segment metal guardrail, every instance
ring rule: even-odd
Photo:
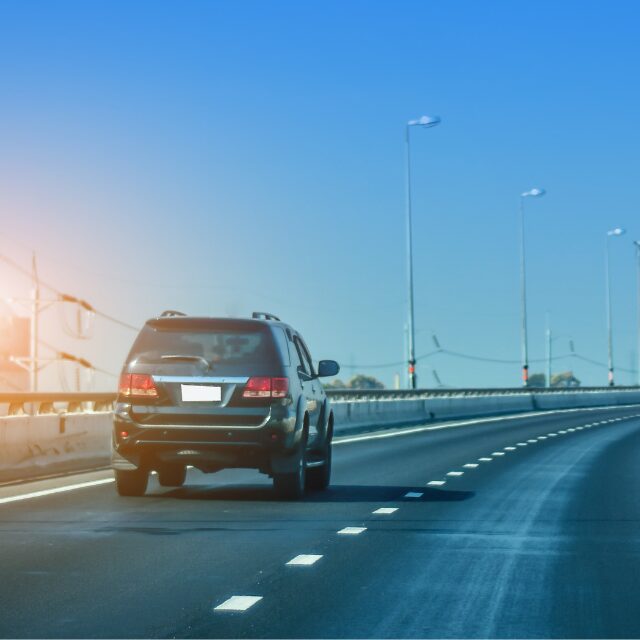
[[[335,401],[385,400],[474,397],[491,396],[505,396],[538,394],[561,395],[579,393],[624,392],[640,392],[640,386],[621,386],[607,387],[578,387],[550,388],[540,387],[492,388],[431,389],[402,390],[330,389],[326,390],[328,396]]]
[[[533,394],[545,394],[564,395],[578,393],[627,392],[639,392],[640,386],[612,387],[537,388],[532,387],[502,388],[431,389],[402,390],[334,389],[325,390],[330,399],[337,402],[387,400],[398,400],[494,396],[507,396]],[[113,392],[97,393],[50,393],[0,393],[0,415],[41,415],[67,413],[107,412],[112,409],[117,395]]]

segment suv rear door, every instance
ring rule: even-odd
[[[152,377],[158,392],[157,399],[137,401],[132,408],[133,418],[146,425],[224,426],[258,427],[269,417],[269,402],[257,400],[245,401],[242,396],[245,385],[252,376],[268,377],[281,375],[282,367],[272,335],[265,325],[254,321],[181,318],[150,321],[144,328],[132,349],[128,361],[128,371],[133,374],[147,374]],[[198,393],[205,394],[200,400]]]

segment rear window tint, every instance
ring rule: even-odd
[[[154,326],[150,324],[145,326],[136,340],[129,355],[128,361],[135,360],[140,363],[167,362],[161,356],[195,356],[203,358],[211,364],[214,371],[230,367],[258,364],[268,364],[278,360],[270,333],[260,328],[244,329],[225,328],[204,330],[196,325],[192,329],[187,326],[180,327],[158,323]]]

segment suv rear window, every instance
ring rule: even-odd
[[[128,358],[129,363],[134,359],[140,363],[167,363],[161,356],[196,356],[201,357],[210,362],[212,373],[229,373],[253,365],[274,365],[278,360],[270,332],[258,325],[236,326],[232,323],[214,324],[209,321],[172,321],[160,320],[147,323],[134,343]]]

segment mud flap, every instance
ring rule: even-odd
[[[111,465],[113,469],[116,469],[126,471],[134,470],[138,469],[138,466],[129,460],[120,455],[116,450],[112,448],[111,459]]]
[[[271,472],[274,474],[282,474],[297,473],[301,452],[299,451],[294,451],[293,453],[287,454],[272,454],[271,459]]]

